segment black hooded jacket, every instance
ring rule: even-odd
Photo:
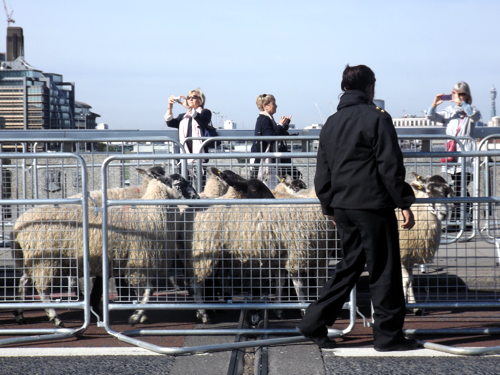
[[[399,146],[391,115],[371,104],[365,92],[354,90],[344,92],[341,98],[336,113],[329,117],[320,135],[315,181],[315,189],[325,215],[333,215],[333,208],[358,209],[409,208],[415,200],[413,190],[405,181],[405,169],[401,150]]]

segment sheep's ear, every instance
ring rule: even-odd
[[[138,173],[142,175],[148,175],[148,172],[145,170],[141,168],[137,168],[139,167],[135,168]]]
[[[160,179],[166,176],[166,173],[163,167],[159,166],[155,166],[148,169],[148,175],[153,178]]]
[[[415,172],[412,172],[412,173],[417,181],[424,182],[425,179],[420,175]]]
[[[285,183],[286,181],[286,179],[282,177],[280,177],[279,180],[280,183]]]

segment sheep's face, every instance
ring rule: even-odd
[[[294,192],[300,192],[298,191],[303,190],[307,189],[307,186],[304,181],[303,181],[299,179],[294,179],[290,181],[289,185],[290,189]]]
[[[247,180],[235,173],[230,170],[225,170],[219,174],[220,178],[230,185],[230,186],[234,186],[236,184],[243,183],[241,182],[246,182]]]
[[[438,175],[431,176],[426,178],[416,175],[416,181],[412,182],[411,186],[416,190],[416,196],[422,198],[445,198],[453,195],[453,190],[451,187],[442,176]],[[436,203],[431,203],[431,212],[441,221],[445,220],[448,215],[448,207],[446,203],[440,202]]]
[[[173,174],[169,176],[172,180],[172,186],[181,194],[184,199],[199,199],[199,195],[189,181],[188,181],[183,177],[179,174]]]

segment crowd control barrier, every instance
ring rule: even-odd
[[[82,197],[87,196],[87,172],[85,162],[80,156],[68,153],[0,153],[0,160],[5,161],[22,160],[25,166],[29,165],[33,167],[24,176],[27,186],[36,183],[37,173],[36,164],[53,159],[64,159],[66,163],[72,163],[79,172],[81,187],[80,197],[59,199],[0,199],[0,205],[9,207],[9,211],[3,210],[3,246],[0,250],[1,278],[0,310],[12,310],[12,321],[17,316],[16,320],[22,319],[20,313],[27,314],[30,309],[46,309],[48,315],[60,309],[69,309],[83,311],[81,322],[74,322],[72,327],[64,328],[59,323],[57,328],[29,328],[19,325],[15,328],[0,328],[0,335],[9,337],[0,338],[0,345],[13,344],[54,339],[61,339],[76,335],[82,332],[88,327],[90,320],[89,291],[88,221],[88,201]],[[18,214],[15,224],[10,221],[14,212]],[[58,318],[52,315],[55,324]]]

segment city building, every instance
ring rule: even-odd
[[[1,54],[0,69],[0,129],[9,130],[69,129],[95,129],[98,115],[90,111],[91,106],[85,103],[75,102],[75,84],[70,82],[65,82],[61,74],[43,72],[27,63],[24,57],[24,47],[23,30],[19,27],[7,27],[7,50],[5,54]]]
[[[230,120],[225,120],[223,125],[223,129],[228,130],[233,130],[237,129],[237,125],[234,121]]]
[[[424,117],[408,116],[409,117],[393,118],[393,123],[396,128],[400,127],[442,127],[443,125],[434,121],[431,121]]]
[[[96,119],[101,116],[91,111],[91,106],[85,103],[79,101],[75,101],[75,113],[74,117],[75,121],[75,128],[83,130],[86,129],[97,129],[97,125]]]

